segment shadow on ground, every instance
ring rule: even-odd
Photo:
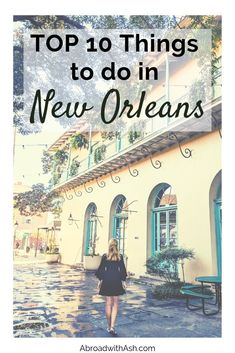
[[[106,323],[104,311],[104,299],[96,293],[97,281],[93,273],[86,273],[80,270],[61,265],[33,264],[16,265],[14,269],[14,337],[110,337],[106,330]],[[121,297],[120,306],[120,313],[116,325],[119,337],[221,337],[221,315],[205,317],[201,311],[191,312],[186,309],[184,300],[168,300],[160,301],[152,298],[151,289],[135,283],[129,283],[127,294]]]

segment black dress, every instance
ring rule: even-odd
[[[125,294],[125,290],[124,290],[122,285],[122,281],[125,281],[127,275],[122,254],[120,260],[116,261],[112,261],[107,259],[107,255],[105,253],[102,257],[102,259],[99,267],[95,274],[98,279],[102,281],[100,289],[99,294],[105,296],[116,296]]]

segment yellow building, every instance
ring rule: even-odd
[[[61,217],[61,263],[72,265],[84,262],[84,256],[94,253],[101,254],[107,251],[108,240],[112,237],[118,238],[120,250],[126,257],[128,270],[137,276],[146,273],[145,263],[147,259],[156,252],[168,247],[183,247],[195,250],[195,260],[185,263],[186,280],[189,281],[200,275],[215,275],[221,273],[221,135],[221,117],[220,69],[213,87],[213,99],[206,103],[212,114],[212,131],[203,132],[186,128],[182,125],[182,130],[172,131],[170,123],[159,128],[152,123],[152,132],[125,131],[118,134],[111,134],[90,131],[86,132],[79,128],[72,128],[64,133],[49,149],[50,154],[57,154],[61,161],[54,167],[52,189],[62,192],[65,200]],[[159,97],[159,105],[169,93],[175,95],[177,100],[181,91],[176,88],[182,78],[187,79],[193,72],[194,62],[187,62],[184,67],[176,68],[169,73],[166,69],[166,77],[161,78],[166,85],[160,84],[153,88],[149,98]],[[162,66],[170,65],[169,57],[162,60]]]

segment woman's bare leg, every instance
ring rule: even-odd
[[[112,305],[112,297],[108,296],[106,296],[105,310],[107,322],[108,323],[108,327],[110,330],[111,326],[111,321]]]
[[[118,311],[119,298],[120,297],[116,296],[111,297],[113,298],[113,302],[111,316],[111,328],[114,328],[115,324]]]

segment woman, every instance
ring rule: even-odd
[[[119,254],[118,247],[118,243],[116,239],[111,239],[109,242],[108,254],[104,254],[101,261],[100,265],[96,273],[96,275],[99,280],[99,294],[105,296],[106,301],[105,308],[106,317],[108,325],[107,331],[113,336],[117,336],[115,329],[115,323],[118,311],[119,295],[125,294],[126,284],[125,280],[127,275],[126,270],[123,259],[123,256]]]

